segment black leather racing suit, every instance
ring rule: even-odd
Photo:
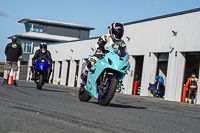
[[[45,54],[44,52],[43,54],[42,52],[39,48],[35,53],[35,54],[32,59],[32,65],[35,66],[36,61],[39,57],[43,57],[42,56],[47,58],[49,60],[50,66],[50,70],[48,74],[47,80],[49,80],[50,74],[51,76],[52,68],[52,60],[50,51],[46,50]],[[33,68],[32,71],[33,73]]]

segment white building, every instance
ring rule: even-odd
[[[75,40],[88,39],[90,34],[90,30],[94,30],[94,28],[88,26],[77,24],[65,22],[55,21],[50,20],[42,19],[25,18],[17,22],[24,24],[26,32],[21,34],[16,34],[17,40],[18,43],[21,44],[22,50],[22,55],[19,59],[18,63],[19,69],[18,74],[16,78],[22,80],[26,80],[27,78],[27,72],[29,56],[31,54],[33,54],[34,47],[35,47],[39,46],[41,42],[46,42],[48,45],[54,43],[70,41]],[[11,40],[11,36],[7,38]]]
[[[130,62],[131,66],[130,70],[123,81],[125,89],[123,93],[128,94],[132,94],[133,86],[133,82],[136,78],[141,80],[141,96],[147,96],[149,95],[148,91],[149,83],[154,83],[156,75],[162,75],[165,80],[165,100],[176,101],[181,102],[182,90],[184,79],[187,79],[192,73],[196,73],[199,78],[200,56],[200,8],[195,9],[161,16],[127,23],[124,23],[125,32],[123,38],[126,43],[128,51],[131,56]],[[60,85],[67,85],[72,87],[79,86],[81,81],[80,77],[81,69],[81,65],[86,57],[87,58],[89,54],[93,54],[94,43],[97,43],[98,37],[94,38],[91,38],[87,40],[78,40],[47,46],[51,53],[54,61],[54,72],[52,75],[53,84],[57,84],[56,79],[59,78],[61,79]],[[197,99],[197,103],[200,104],[200,89],[198,89]],[[77,75],[78,77],[77,83],[75,81]],[[29,65],[31,65],[31,59],[29,61]],[[31,54],[30,59],[33,58]]]

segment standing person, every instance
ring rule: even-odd
[[[124,28],[122,24],[118,22],[113,22],[115,23],[112,23],[109,29],[109,34],[106,34],[100,37],[97,43],[96,45],[95,43],[95,54],[91,57],[87,63],[87,64],[81,75],[81,77],[82,81],[81,86],[85,86],[87,79],[87,75],[90,68],[98,61],[99,57],[103,57],[108,51],[108,47],[111,46],[112,46],[116,54],[124,54],[120,52],[124,50],[121,49],[126,49],[126,47],[125,42],[121,39],[123,36],[124,32]]]
[[[156,88],[157,86],[157,91],[158,95],[162,97],[164,94],[164,80],[162,76],[157,76],[155,80]]]
[[[188,78],[188,80],[186,84],[187,88],[186,90],[188,91],[189,89],[190,93],[190,96],[189,103],[193,103],[191,102],[195,103],[195,93],[197,89],[197,85],[198,79],[197,79],[195,74],[193,73],[191,76],[191,78]],[[186,98],[186,102],[188,99],[188,95]]]
[[[12,67],[13,70],[13,85],[16,86],[17,86],[16,78],[16,74],[18,70],[18,67],[17,62],[19,58],[22,54],[22,50],[21,45],[16,43],[17,38],[18,37],[14,36],[12,38],[12,43],[7,44],[6,49],[5,47],[6,62],[4,68],[5,72],[5,76],[4,80],[3,85],[7,84],[8,72],[9,71],[10,71]]]

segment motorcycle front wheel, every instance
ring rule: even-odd
[[[110,103],[110,102],[114,96],[115,94],[118,83],[118,79],[117,79],[114,77],[112,77],[112,78],[108,80],[107,85],[107,89],[105,90],[99,90],[98,98],[98,102],[101,106],[105,106]]]
[[[37,89],[41,90],[43,85],[43,78],[44,78],[43,74],[40,74],[39,77],[39,82],[37,84]]]

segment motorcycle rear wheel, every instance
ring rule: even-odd
[[[39,80],[39,81],[37,85],[37,89],[41,90],[43,85],[43,80],[44,76],[41,74],[40,73]]]
[[[98,96],[98,102],[101,106],[105,106],[110,103],[110,102],[114,96],[115,94],[118,83],[118,79],[117,79],[113,77],[112,77],[108,84],[108,89],[103,91],[107,91],[103,93],[101,92],[104,90],[100,90]]]
[[[88,102],[91,98],[87,93],[87,91],[81,86],[78,93],[79,100],[83,102]]]

